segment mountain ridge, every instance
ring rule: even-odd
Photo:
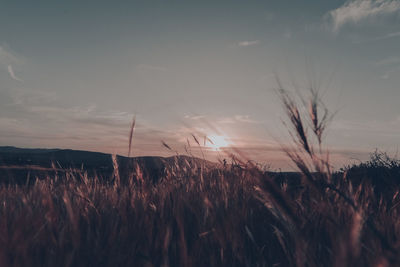
[[[114,170],[114,164],[112,154],[80,150],[64,149],[51,149],[21,148],[9,146],[0,146],[0,179],[4,180],[4,176],[10,179],[24,179],[29,175],[33,174],[39,177],[45,177],[56,171],[66,170],[80,172],[84,171],[91,175],[101,176],[105,178],[113,176]],[[177,166],[181,167],[198,168],[201,166],[214,167],[219,164],[203,159],[182,155],[166,157],[156,156],[126,157],[117,154],[115,158],[121,176],[128,176],[139,167],[144,175],[155,181],[159,179],[167,170]]]

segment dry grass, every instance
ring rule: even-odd
[[[131,124],[129,135],[129,143],[128,148],[129,146],[128,153],[128,157],[130,157],[132,148],[133,141],[133,137],[136,121],[136,116],[134,116]]]
[[[160,181],[154,184],[144,175],[139,166],[129,177],[120,177],[118,159],[113,156],[114,174],[109,181],[86,175],[66,172],[62,175],[36,181],[30,185],[0,184],[0,266],[396,266],[400,265],[400,223],[399,219],[400,205],[400,162],[376,152],[370,162],[348,167],[337,173],[331,173],[328,156],[322,145],[322,137],[330,116],[325,107],[319,108],[321,103],[317,93],[312,91],[306,114],[302,113],[296,102],[289,93],[280,88],[280,94],[291,125],[294,147],[285,146],[284,150],[300,171],[300,177],[281,174],[269,176],[252,164],[238,168],[239,162],[214,167],[196,166],[187,161],[183,163],[177,160],[170,170],[166,170]],[[129,140],[132,140],[134,125],[133,121]],[[169,145],[163,142],[165,148],[174,151]]]

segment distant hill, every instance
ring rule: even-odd
[[[0,153],[4,152],[7,153],[46,153],[54,151],[58,151],[62,149],[48,149],[30,148],[20,148],[12,146],[0,146]]]
[[[104,179],[108,179],[114,174],[114,168],[111,154],[67,149],[34,149],[20,148],[8,146],[0,146],[0,181],[19,180],[26,180],[28,176],[35,177],[44,177],[48,175],[54,175],[55,172],[62,173],[68,171],[78,173],[87,172],[91,175],[96,175]],[[201,159],[184,156],[161,157],[155,156],[136,157],[130,158],[119,155],[116,157],[120,175],[126,177],[139,168],[142,173],[150,179],[155,180],[159,179],[167,170],[172,170],[174,166],[196,168],[203,166],[212,167],[218,164]]]

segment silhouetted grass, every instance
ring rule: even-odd
[[[381,153],[375,153],[369,162],[347,167],[339,172],[331,173],[328,154],[322,145],[322,136],[330,116],[325,108],[320,109],[320,100],[318,94],[312,90],[310,100],[306,115],[302,113],[296,102],[289,93],[280,88],[280,94],[290,122],[294,146],[287,145],[282,148],[300,171],[296,174],[276,174],[264,172],[251,164],[242,167],[239,162],[217,166],[199,166],[177,158],[171,169],[166,170],[157,183],[147,178],[138,165],[128,177],[120,177],[118,157],[113,157],[114,173],[109,181],[84,174],[68,172],[62,177],[55,176],[22,185],[0,184],[0,266],[396,266],[400,264],[399,252],[400,224],[400,162]],[[129,140],[132,140],[133,124]],[[172,150],[164,141],[164,147]]]

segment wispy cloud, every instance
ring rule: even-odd
[[[66,106],[59,103],[53,94],[44,92],[25,89],[0,90],[0,144],[13,145],[27,147],[54,147],[80,149],[122,154],[125,155],[128,150],[128,139],[129,127],[133,114],[125,111],[104,109],[93,104],[89,104],[85,106]],[[143,155],[170,155],[170,152],[163,149],[160,141],[163,140],[173,147],[181,147],[181,134],[175,130],[163,129],[152,125],[139,115],[134,137],[136,141],[133,150],[134,156]]]
[[[260,44],[260,41],[258,40],[254,40],[250,41],[242,41],[237,43],[238,46],[241,47],[245,47],[252,46]]]
[[[390,33],[382,37],[381,38],[381,39],[385,39],[397,37],[400,37],[400,31],[398,32],[396,32]]]
[[[16,80],[17,81],[23,82],[23,80],[16,75],[11,65],[8,65],[8,72],[12,79]]]
[[[254,120],[248,115],[238,115],[222,117],[213,118],[202,115],[185,115],[184,118],[190,120],[197,120],[195,121],[201,120],[209,122],[215,121],[219,124],[226,124],[245,123],[261,123],[258,121]]]
[[[194,120],[199,120],[207,118],[203,115],[185,115],[184,117],[185,119]]]
[[[398,37],[400,37],[400,30],[399,32],[395,32],[389,33],[385,35],[378,37],[372,40],[375,41],[382,40]]]
[[[400,32],[390,32],[392,33],[388,33],[384,35],[383,35],[373,38],[365,40],[355,40],[354,43],[357,44],[373,42],[389,39],[393,38],[400,37]]]
[[[218,123],[226,124],[243,123],[259,123],[258,121],[251,119],[249,115],[234,115],[236,116],[228,117],[224,117],[219,120]]]
[[[18,55],[18,56],[8,48],[4,47],[5,46],[0,46],[0,65],[2,70],[7,68],[7,71],[11,78],[17,81],[22,82],[24,81],[21,78],[17,76],[14,70],[13,66],[17,66],[23,64],[24,60]]]
[[[3,46],[0,46],[0,60],[2,64],[18,63],[22,60],[16,57],[16,56]]]
[[[367,19],[392,14],[400,11],[400,1],[396,0],[352,0],[345,3],[345,4],[334,10],[329,11],[326,17],[331,20],[332,24],[332,28],[334,32],[338,32],[344,25],[352,23],[353,24],[357,24]]]

